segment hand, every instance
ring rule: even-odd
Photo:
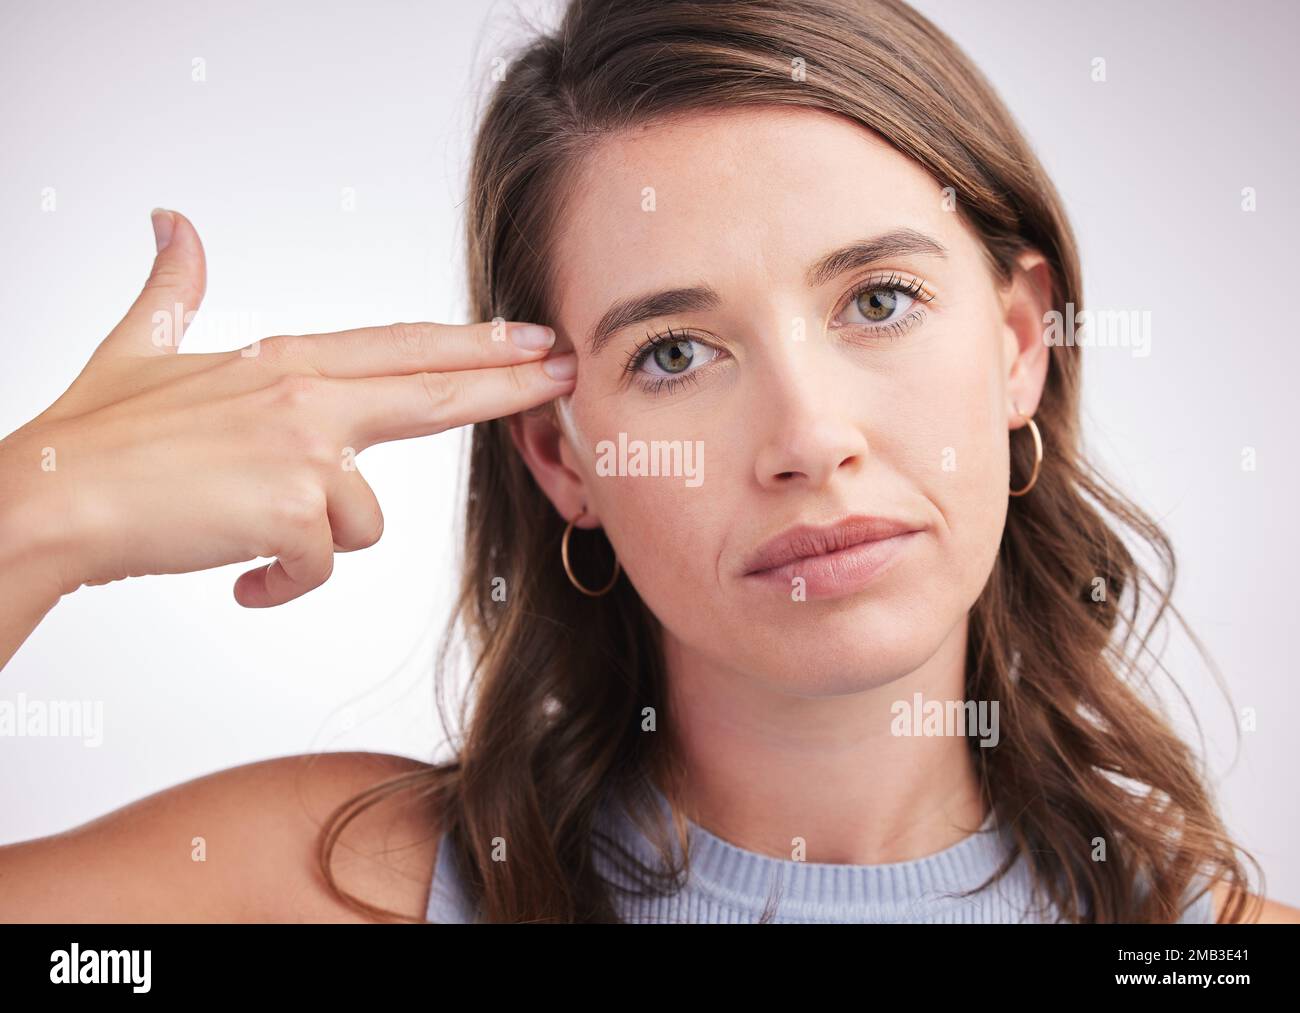
[[[141,294],[64,394],[46,411],[0,442],[0,482],[12,532],[32,540],[24,558],[40,555],[60,592],[143,574],[185,572],[268,556],[276,560],[243,573],[233,587],[238,603],[252,608],[282,604],[322,584],[332,572],[334,553],[371,546],[381,535],[383,520],[378,500],[355,466],[355,455],[374,443],[410,438],[525,410],[573,390],[574,355],[547,357],[550,347],[522,348],[510,338],[521,325],[500,322],[466,325],[403,323],[317,335],[279,335],[230,352],[177,355],[179,340],[205,292],[205,258],[193,224],[176,212],[155,212],[160,251]]]

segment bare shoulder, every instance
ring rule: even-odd
[[[337,897],[320,870],[320,830],[337,807],[371,788],[403,775],[416,776],[429,765],[404,757],[368,752],[339,752],[282,757],[222,770],[167,788],[63,833],[0,848],[0,920],[90,922],[115,921],[377,921]],[[366,808],[338,835],[331,866],[337,886],[374,906],[416,918],[422,917],[436,855],[437,831],[427,807],[417,804],[412,792],[399,791]]]
[[[257,820],[263,833],[270,834],[287,823],[283,844],[290,850],[260,870],[259,879],[267,884],[265,916],[277,921],[373,921],[372,917],[347,904],[330,887],[320,868],[320,831],[336,808],[372,788],[403,778],[407,786],[430,765],[409,758],[370,752],[347,752],[290,757],[273,761],[261,789],[263,801]],[[423,918],[436,856],[438,833],[431,811],[399,783],[397,789],[365,806],[339,832],[330,856],[330,868],[337,886],[372,906],[412,918]]]
[[[1250,907],[1247,908],[1245,920],[1252,923],[1293,924],[1300,923],[1300,909],[1254,895],[1250,895]],[[1227,884],[1220,882],[1212,888],[1214,919],[1218,921],[1229,900],[1230,892]],[[1258,910],[1258,917],[1253,916]]]

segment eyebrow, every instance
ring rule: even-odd
[[[594,357],[599,354],[614,335],[625,328],[644,321],[674,314],[714,309],[724,301],[717,290],[706,284],[658,291],[618,300],[601,316],[588,337],[589,354]],[[946,258],[949,251],[935,238],[912,229],[897,229],[872,238],[852,242],[821,257],[805,271],[805,280],[808,288],[818,288],[846,272],[892,257],[918,254]]]

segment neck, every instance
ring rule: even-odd
[[[987,816],[965,734],[895,735],[899,701],[912,710],[917,692],[925,702],[964,700],[967,620],[964,616],[933,656],[906,676],[848,694],[813,696],[777,690],[685,647],[664,633],[674,723],[687,775],[682,803],[690,820],[747,851],[791,859],[793,838],[804,839],[803,861],[860,865],[907,861],[929,855],[955,844],[975,831]]]

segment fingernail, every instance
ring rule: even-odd
[[[535,324],[512,324],[510,328],[511,337],[516,346],[524,349],[533,350],[543,349],[551,347],[555,340],[555,333],[553,329],[547,326]]]
[[[174,225],[174,219],[171,212],[162,208],[154,208],[151,212],[151,218],[155,235],[157,252],[161,253],[171,241]]]
[[[572,379],[576,374],[576,355],[570,351],[562,354],[548,358],[542,362],[542,368],[550,377],[556,380],[565,380]]]

